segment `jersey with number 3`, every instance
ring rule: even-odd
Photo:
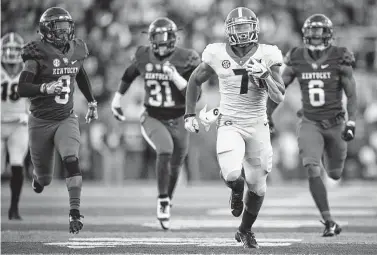
[[[19,119],[20,115],[27,114],[27,103],[25,98],[20,98],[17,92],[17,89],[20,73],[14,76],[9,75],[5,69],[1,65],[1,115],[3,121],[11,121]]]
[[[302,96],[303,111],[306,118],[315,121],[329,119],[334,117],[341,112],[344,111],[342,105],[343,89],[340,80],[341,75],[340,74],[342,65],[351,65],[354,61],[353,54],[344,47],[331,46],[328,50],[326,54],[316,61],[311,58],[306,48],[302,47],[294,48],[289,52],[285,58],[286,65],[291,67],[299,82]]]
[[[251,56],[259,62],[262,58],[269,67],[276,65],[281,67],[283,60],[281,52],[276,45],[258,44],[255,52],[250,52],[241,58],[236,56],[228,43],[215,43],[207,45],[202,54],[202,61],[209,65],[216,73],[219,80],[220,102],[220,112],[221,114],[247,120],[247,119],[260,117],[266,115],[266,102],[268,95],[267,90],[261,85],[264,81],[256,78],[250,79],[247,73],[246,68]]]
[[[62,94],[54,96],[46,95],[31,98],[31,103],[30,110],[33,116],[41,119],[56,120],[62,120],[66,118],[71,114],[73,107],[73,102],[74,82],[77,74],[82,66],[84,61],[88,55],[88,50],[86,44],[80,39],[75,39],[70,42],[68,51],[64,53],[55,48],[50,44],[41,40],[28,43],[22,50],[22,57],[24,62],[31,59],[38,63],[38,70],[35,75],[35,79],[33,83],[40,84],[60,80],[63,84]]]

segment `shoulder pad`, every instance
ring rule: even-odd
[[[219,50],[220,43],[214,43],[212,44],[208,44],[204,50],[202,54],[202,61],[207,64],[210,65],[212,64],[213,58]]]
[[[355,58],[353,53],[346,48],[345,47],[341,47],[340,49],[341,57],[340,64],[344,65],[353,66],[355,65]]]
[[[193,69],[197,67],[200,63],[201,62],[199,54],[194,50],[192,49],[188,50],[187,49],[187,53],[185,61],[185,69]]]
[[[264,51],[266,63],[269,67],[274,66],[281,66],[283,63],[283,57],[281,52],[279,48],[275,45],[264,45],[265,48]]]
[[[78,58],[83,59],[87,58],[89,56],[89,52],[88,48],[86,44],[82,39],[76,38],[73,41],[76,48],[76,53],[78,56]]]
[[[146,55],[148,60],[149,57],[148,52],[149,46],[138,46],[138,48],[137,48],[135,53],[132,57],[132,61],[137,62],[142,62],[145,57],[146,59]]]
[[[40,60],[44,58],[44,53],[41,48],[41,42],[39,41],[32,41],[28,43],[22,48],[21,55],[21,56],[24,62],[25,62],[28,60],[36,60],[36,61]]]
[[[287,52],[285,56],[284,57],[284,62],[287,66],[291,66],[292,64],[292,59],[294,56],[294,54],[297,49],[297,47],[295,47],[293,48]]]

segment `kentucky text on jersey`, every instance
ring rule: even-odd
[[[78,73],[79,69],[78,67],[66,67],[64,68],[53,68],[53,75],[57,75],[70,74],[74,74]]]
[[[302,79],[331,79],[331,72],[303,72],[302,75]]]
[[[167,75],[163,73],[151,73],[147,72],[145,75],[145,79],[158,80],[170,80],[168,75]]]

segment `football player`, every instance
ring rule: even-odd
[[[34,167],[32,187],[36,193],[41,193],[45,186],[49,185],[53,177],[54,155],[54,146],[62,158],[66,174],[66,182],[69,195],[70,210],[69,215],[69,232],[78,233],[83,227],[82,216],[79,212],[82,182],[82,176],[79,165],[78,154],[80,142],[80,135],[78,118],[73,111],[73,103],[74,79],[88,102],[88,110],[85,122],[90,123],[93,119],[97,119],[97,104],[93,96],[89,80],[82,64],[89,54],[86,44],[80,39],[74,38],[74,23],[70,14],[63,8],[53,7],[46,10],[42,15],[39,22],[39,32],[42,39],[29,42],[22,50],[22,58],[25,65],[20,77],[18,92],[20,96],[30,98],[31,102],[28,126],[30,141],[30,150],[32,162]]]
[[[334,236],[341,232],[341,227],[333,219],[330,212],[326,189],[321,176],[321,171],[324,166],[330,178],[337,180],[341,177],[347,152],[347,141],[351,141],[355,135],[355,123],[357,107],[356,100],[356,87],[353,75],[352,66],[355,60],[353,54],[346,48],[332,45],[333,37],[333,24],[329,18],[321,14],[315,14],[306,19],[302,29],[304,46],[291,49],[285,59],[286,66],[282,75],[286,87],[297,78],[300,85],[303,109],[299,111],[301,118],[298,128],[298,141],[300,154],[303,165],[308,173],[310,191],[324,221],[325,228],[323,233],[324,237]],[[343,90],[347,97],[347,104],[348,120],[345,122],[345,111],[342,106]],[[274,102],[268,101],[268,115],[270,116],[277,106]]]
[[[163,230],[169,229],[171,201],[176,184],[180,169],[188,152],[188,132],[184,129],[185,95],[187,82],[191,74],[200,62],[199,56],[194,50],[181,48],[176,46],[177,36],[177,25],[171,20],[165,17],[157,19],[150,24],[148,34],[150,45],[138,47],[132,61],[123,74],[119,87],[113,98],[111,107],[115,118],[121,121],[125,120],[121,106],[121,99],[136,77],[141,75],[144,79],[145,99],[144,98],[145,111],[141,117],[141,130],[145,139],[156,152],[156,166],[158,193],[157,204],[157,217]]]
[[[1,136],[2,168],[5,169],[6,165],[5,154],[9,152],[9,162],[11,169],[11,178],[10,182],[11,192],[11,203],[8,215],[9,219],[21,220],[18,208],[19,200],[24,178],[23,171],[23,163],[28,149],[27,112],[27,99],[19,97],[17,90],[18,82],[23,66],[21,55],[21,49],[24,43],[23,39],[19,34],[11,32],[4,35],[1,40],[1,85],[2,89],[1,98]]]
[[[217,155],[221,170],[221,177],[232,191],[231,198],[231,207],[232,213],[236,218],[243,213],[242,220],[235,237],[238,242],[242,242],[245,248],[259,248],[251,228],[256,219],[264,199],[266,188],[266,178],[272,167],[272,150],[266,112],[266,101],[268,96],[277,103],[282,101],[284,97],[284,85],[279,70],[283,60],[281,52],[276,46],[258,43],[259,23],[258,19],[254,12],[247,8],[239,7],[229,13],[225,22],[225,29],[228,39],[228,43],[214,43],[207,46],[202,55],[202,62],[190,77],[187,90],[186,101],[185,128],[191,132],[199,132],[199,124],[195,114],[196,94],[202,83],[209,79],[211,75],[217,74],[219,81],[219,88],[221,97],[219,109],[217,143]],[[243,204],[244,181],[248,187]],[[204,123],[206,127],[209,123]]]

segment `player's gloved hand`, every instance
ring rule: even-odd
[[[111,105],[111,109],[114,116],[117,120],[121,121],[125,121],[126,118],[125,117],[120,104],[120,100],[122,96],[123,95],[118,92],[116,92],[112,101]]]
[[[246,71],[247,71],[249,76],[253,76],[262,79],[266,79],[270,75],[270,71],[262,58],[261,62],[258,61],[252,57],[251,57],[247,65]]]
[[[199,131],[199,124],[196,118],[196,114],[185,114],[184,117],[185,125],[185,129],[192,133],[194,132],[198,133]]]
[[[347,121],[343,133],[342,131],[342,136],[341,136],[343,140],[348,142],[349,141],[353,140],[355,135],[355,122],[353,121]]]
[[[43,83],[40,87],[40,92],[43,94],[53,95],[57,95],[61,94],[63,88],[63,84],[62,81],[58,80],[59,81],[54,81],[47,83]]]
[[[90,123],[92,120],[97,119],[98,119],[97,104],[96,100],[88,103],[88,111],[85,118],[86,122],[86,123]]]
[[[168,61],[163,64],[162,71],[166,74],[172,79],[174,78],[174,76],[178,74],[178,73],[175,67]]]
[[[200,111],[199,116],[200,121],[203,125],[204,126],[206,131],[209,131],[210,127],[210,125],[216,121],[218,119],[219,115],[219,110],[218,108],[214,108],[208,111],[207,110],[207,105],[205,105],[205,107]]]

